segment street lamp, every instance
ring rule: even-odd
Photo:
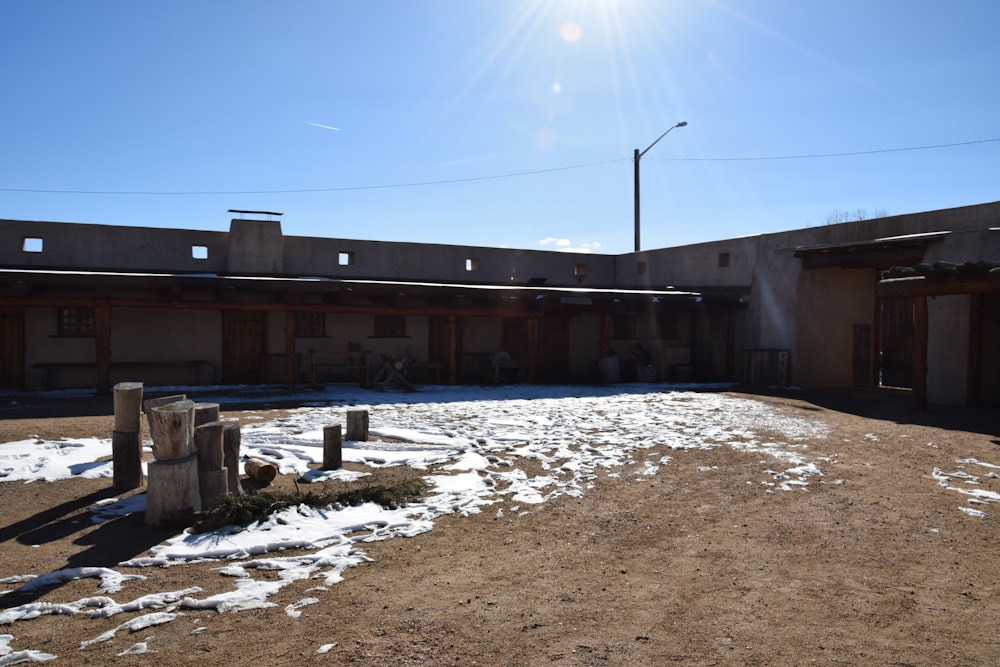
[[[640,152],[638,148],[634,150],[634,212],[635,234],[635,252],[640,251],[640,158],[673,129],[686,126],[687,121],[681,121],[672,126],[662,134],[651,144],[644,150]]]

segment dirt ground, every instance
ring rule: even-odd
[[[777,491],[762,482],[762,455],[729,449],[676,452],[654,448],[640,456],[673,458],[652,477],[635,475],[642,462],[616,476],[604,473],[582,498],[563,497],[538,507],[493,506],[477,516],[441,518],[429,534],[364,545],[373,562],[346,571],[344,581],[318,593],[306,593],[309,582],[288,586],[274,597],[277,608],[225,613],[187,611],[181,619],[80,649],[80,644],[120,625],[128,613],[105,619],[51,615],[0,627],[14,636],[10,648],[43,651],[60,656],[53,664],[92,665],[508,665],[1000,665],[1000,504],[984,505],[986,519],[965,514],[968,497],[938,484],[933,470],[965,471],[980,477],[978,488],[1000,492],[999,469],[959,462],[968,458],[1000,466],[1000,416],[994,411],[932,409],[924,413],[913,411],[904,395],[875,393],[855,396],[795,394],[757,397],[792,416],[823,420],[832,430],[827,438],[809,443],[812,455],[829,457],[806,491]],[[87,516],[96,501],[113,496],[108,479],[41,483],[1,482],[0,577],[86,565],[114,566],[164,540],[171,533],[145,526],[140,515],[94,525]],[[0,409],[0,443],[29,437],[110,436],[113,418],[97,408],[22,405]],[[129,583],[116,599],[197,585],[208,595],[231,588],[232,581],[217,574],[217,562],[140,571],[148,581]],[[99,593],[93,579],[70,582],[37,598],[63,603]],[[291,619],[283,608],[308,594],[320,600]],[[146,642],[153,655],[118,656],[136,642]],[[23,596],[0,596],[0,609],[26,602]]]

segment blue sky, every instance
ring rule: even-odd
[[[4,97],[0,110],[0,218],[228,230],[231,209],[280,211],[284,234],[544,249],[575,248],[616,254],[633,250],[633,149],[644,149],[675,123],[686,120],[641,158],[642,248],[649,249],[826,224],[834,212],[899,214],[1000,200],[1000,4],[989,0],[839,0],[471,0],[126,2],[49,0],[0,4],[0,55]]]

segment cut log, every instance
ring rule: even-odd
[[[367,441],[369,433],[369,415],[368,410],[348,410],[346,421],[347,426],[346,431],[346,439],[349,441],[358,441],[362,442]]]
[[[143,484],[141,432],[124,432],[115,430],[113,434],[112,441],[113,467],[113,489],[123,491],[139,488]]]
[[[139,382],[123,382],[115,385],[113,389],[115,431],[141,433],[141,414],[143,383]]]
[[[115,426],[112,436],[113,488],[122,491],[138,488],[143,484],[142,457],[142,430],[141,409],[143,384],[134,382],[117,383],[113,388],[114,404],[114,418]]]
[[[242,493],[239,470],[241,438],[240,421],[234,417],[221,420],[224,425],[223,434],[224,466],[228,472],[228,486],[230,494],[238,495]]]
[[[224,423],[220,421],[212,421],[196,426],[194,438],[195,446],[198,458],[199,471],[213,471],[222,469],[224,465],[223,435]]]
[[[202,508],[207,508],[210,502],[219,497],[228,493],[228,471],[224,468],[220,470],[199,470],[198,475],[201,504]]]
[[[211,422],[218,421],[220,417],[220,407],[218,403],[195,403],[194,410],[194,428],[203,424]]]
[[[183,459],[194,453],[193,440],[193,424],[194,402],[187,400],[183,400],[154,408],[150,414],[151,433],[154,435],[153,452],[155,459],[163,461]]]
[[[274,464],[255,458],[249,458],[244,465],[244,469],[247,475],[257,482],[266,485],[271,483],[277,475],[277,468]]]
[[[148,399],[143,402],[143,408],[147,418],[149,437],[155,441],[156,437],[153,428],[151,416],[152,409],[176,402],[186,400],[186,395],[180,394]]]
[[[342,441],[341,424],[324,426],[324,431],[323,470],[336,470],[342,468]]]
[[[145,520],[146,525],[164,527],[181,527],[193,525],[194,513],[201,510],[201,503],[196,456],[192,455],[182,459],[155,461],[149,463],[148,468]]]

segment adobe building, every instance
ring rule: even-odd
[[[474,383],[489,382],[740,381],[746,384],[833,388],[893,386],[913,388],[916,402],[1000,407],[1000,202],[617,255],[581,254],[481,247],[284,236],[277,214],[238,212],[228,232],[0,220],[0,386],[17,389],[92,387],[104,393],[119,381],[140,381],[149,385],[356,382],[371,386],[395,367],[411,382]]]

